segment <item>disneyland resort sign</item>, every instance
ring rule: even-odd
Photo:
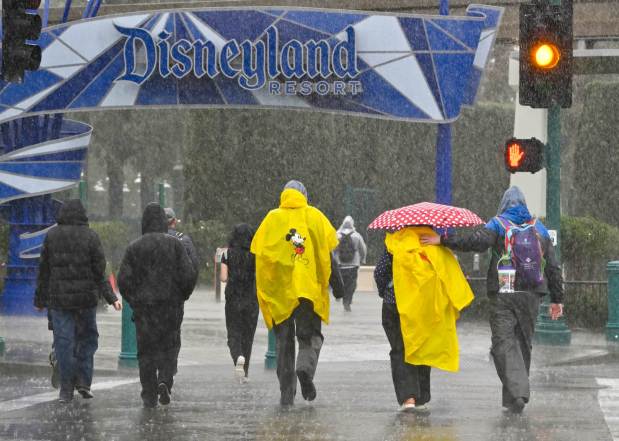
[[[356,95],[362,91],[361,82],[354,80],[359,74],[354,30],[351,25],[344,29],[345,40],[311,40],[302,42],[293,38],[281,45],[277,28],[273,25],[267,28],[262,39],[255,41],[230,39],[218,48],[213,41],[200,39],[193,41],[179,39],[172,43],[170,33],[163,31],[158,34],[156,39],[148,30],[141,28],[127,28],[116,25],[116,29],[127,38],[124,47],[125,71],[115,81],[129,81],[140,85],[146,81],[157,71],[162,78],[174,77],[179,80],[191,74],[199,79],[205,77],[213,79],[219,75],[236,80],[241,88],[251,91],[268,87],[268,93],[274,95]]]

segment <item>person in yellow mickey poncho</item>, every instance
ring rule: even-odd
[[[281,405],[293,405],[298,377],[304,399],[311,401],[317,396],[313,380],[320,351],[324,338],[321,332],[321,322],[329,323],[329,295],[328,288],[331,281],[335,295],[339,296],[343,291],[341,278],[332,276],[331,253],[338,244],[336,231],[324,214],[308,204],[306,190],[302,183],[294,180],[287,183],[281,195],[279,208],[270,211],[257,230],[251,245],[251,251],[256,257],[256,286],[259,305],[267,327],[274,330],[277,350],[277,375],[280,383]],[[295,369],[295,333],[300,345]]]
[[[424,408],[426,403],[430,401],[430,377],[431,367],[453,372],[459,369],[459,351],[456,330],[456,321],[461,310],[472,302],[473,294],[452,252],[443,247],[422,246],[419,235],[437,235],[430,227],[406,227],[398,231],[388,234],[385,240],[386,250],[376,266],[374,275],[380,295],[383,299],[382,323],[391,347],[390,356],[392,376],[397,399],[402,411]]]

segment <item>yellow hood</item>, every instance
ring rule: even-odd
[[[394,233],[388,234],[385,241],[388,250],[393,256],[393,277],[396,302],[401,322],[401,328],[405,349],[405,361],[410,364],[431,366],[449,371],[457,371],[459,367],[459,352],[456,328],[456,321],[461,310],[472,302],[474,296],[454,255],[447,248],[440,246],[423,246],[420,242],[420,235],[436,235],[430,227],[408,227]]]
[[[256,255],[256,279],[258,300],[266,324],[269,328],[289,318],[299,303],[299,298],[306,298],[313,302],[315,311],[323,321],[329,323],[329,306],[328,285],[331,272],[330,253],[338,244],[335,230],[324,214],[314,207],[309,206],[304,195],[295,189],[287,189],[282,192],[280,199],[280,207],[269,212],[257,230],[251,245],[251,252]]]

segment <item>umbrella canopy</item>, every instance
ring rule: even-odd
[[[386,211],[377,217],[368,227],[368,229],[379,229],[398,230],[406,226],[417,225],[428,225],[437,228],[468,227],[483,224],[483,220],[473,212],[468,209],[428,202],[420,203]]]

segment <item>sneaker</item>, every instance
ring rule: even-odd
[[[89,387],[83,386],[77,386],[76,389],[79,394],[85,399],[90,399],[94,398],[94,396]]]
[[[350,305],[346,304],[344,304],[344,310],[347,312],[351,312],[351,308]]]
[[[55,352],[56,351],[52,350],[49,355],[49,361],[52,368],[51,382],[53,389],[59,389],[60,385],[60,378],[59,365],[56,358]]]
[[[400,406],[399,411],[402,412],[408,412],[415,411],[416,409],[415,400],[412,398],[410,398],[407,400]]]
[[[316,394],[316,389],[312,380],[306,372],[302,371],[298,371],[297,374],[301,386],[301,390],[303,398],[308,401],[312,401],[316,398],[317,392]]]
[[[234,370],[234,372],[236,376],[241,384],[243,382],[243,378],[245,378],[245,369],[244,371],[245,360],[244,356],[239,356],[237,359]]]
[[[171,393],[169,389],[165,383],[161,382],[158,386],[159,403],[163,405],[167,405],[170,403],[171,399]]]
[[[146,409],[153,409],[157,407],[157,402],[155,399],[154,401],[143,399],[143,407]]]
[[[72,395],[61,393],[58,400],[59,403],[66,404],[72,402],[73,398],[73,396]]]
[[[512,404],[510,409],[513,413],[518,414],[522,413],[523,409],[524,409],[525,405],[524,399],[522,397],[518,397]]]

